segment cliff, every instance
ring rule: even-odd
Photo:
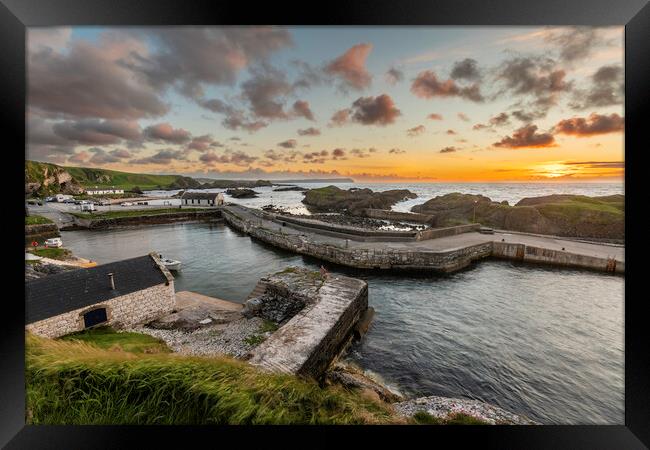
[[[489,227],[507,230],[571,237],[617,240],[624,240],[624,195],[616,195],[600,197],[591,197],[579,195],[552,195],[523,199],[514,206],[510,206],[506,203],[493,202],[490,198],[480,195],[453,193],[433,198],[421,205],[415,205],[411,211],[433,216],[434,226],[441,227],[473,222],[475,213],[475,221]]]

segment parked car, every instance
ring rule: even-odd
[[[63,246],[61,238],[57,237],[56,238],[52,238],[45,240],[44,245],[45,243],[45,247],[54,247],[58,248]]]
[[[133,203],[131,202],[123,202],[119,205],[122,206],[133,206]]]

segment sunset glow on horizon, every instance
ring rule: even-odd
[[[269,179],[350,177],[360,182],[624,182],[623,27],[310,27],[121,27],[29,28],[28,37],[27,159],[69,166],[94,167],[141,173],[170,173],[209,178]]]

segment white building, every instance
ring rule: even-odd
[[[222,193],[213,193],[185,192],[181,198],[181,206],[215,206],[224,204],[224,197]]]
[[[115,194],[124,194],[124,190],[122,189],[90,189],[85,192],[89,195],[96,195]]]

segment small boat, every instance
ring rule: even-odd
[[[168,258],[164,258],[160,255],[160,260],[163,265],[169,270],[176,271],[180,270],[181,262],[177,260],[173,260]]]
[[[54,247],[58,248],[63,246],[63,244],[61,238],[57,237],[55,238],[46,239],[44,243],[45,247]]]

